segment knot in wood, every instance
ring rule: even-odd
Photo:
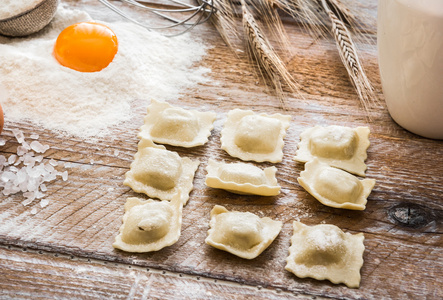
[[[408,202],[404,203],[401,203],[390,208],[388,213],[398,224],[406,227],[415,228],[420,228],[424,226],[430,222],[431,217],[427,209],[420,205],[413,203]]]

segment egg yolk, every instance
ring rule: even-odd
[[[64,29],[57,38],[54,48],[54,56],[61,65],[82,72],[97,72],[107,67],[112,61],[118,50],[118,41],[114,32],[107,26],[102,24],[91,22],[80,22],[72,25]]]

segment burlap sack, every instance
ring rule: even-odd
[[[55,14],[59,0],[42,0],[36,7],[11,18],[0,20],[0,34],[13,37],[24,36],[34,33],[40,30],[48,24],[49,24]]]

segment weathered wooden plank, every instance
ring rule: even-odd
[[[54,255],[54,254],[15,248],[9,249],[0,247],[0,257],[3,262],[0,266],[0,274],[3,278],[0,282],[1,298],[6,299],[128,299],[249,299],[257,299],[305,299],[310,296],[294,293],[289,293],[278,290],[271,290],[260,287],[253,287],[196,276],[192,276],[152,269],[140,268],[133,266],[84,259],[72,256]]]
[[[9,139],[0,151],[7,156],[15,152],[17,145],[10,132],[10,128],[21,128],[26,134],[39,133],[41,142],[52,146],[46,157],[73,164],[67,182],[57,181],[48,185],[48,197],[50,204],[41,210],[36,202],[25,208],[19,203],[24,199],[19,195],[0,198],[0,244],[22,246],[90,258],[164,269],[174,272],[204,276],[320,296],[343,298],[442,298],[443,272],[442,206],[443,184],[443,142],[424,139],[403,130],[391,120],[384,106],[371,113],[371,121],[367,118],[341,64],[333,42],[329,40],[320,40],[314,43],[312,38],[297,26],[289,26],[288,30],[296,55],[288,61],[293,74],[302,86],[302,98],[292,94],[287,101],[288,111],[282,112],[278,100],[259,83],[244,54],[236,55],[229,51],[209,25],[203,25],[192,33],[203,38],[213,46],[202,64],[212,69],[211,81],[187,92],[173,103],[185,107],[216,111],[219,115],[212,135],[207,145],[188,150],[177,147],[166,147],[202,162],[195,179],[195,188],[184,211],[182,235],[177,244],[155,253],[145,254],[129,254],[113,250],[111,245],[120,225],[125,199],[136,194],[121,184],[136,149],[138,127],[142,124],[147,102],[141,100],[135,104],[134,118],[123,127],[115,127],[113,138],[90,142],[72,138],[67,139],[42,130],[26,122],[15,124],[6,123],[2,137]],[[324,125],[370,126],[371,130],[367,177],[376,179],[377,183],[364,212],[346,211],[325,207],[305,192],[295,181],[304,166],[292,160],[302,130],[317,124]],[[261,112],[290,114],[293,119],[286,138],[283,162],[275,164],[278,169],[277,177],[282,186],[282,194],[276,197],[262,197],[240,196],[208,188],[204,185],[205,169],[208,158],[236,161],[220,149],[220,134],[227,111],[237,107]],[[356,290],[310,279],[299,279],[284,270],[291,231],[291,222],[295,219],[311,224],[326,223],[333,224],[352,232],[364,232],[366,236],[361,288]],[[283,231],[271,247],[255,260],[247,261],[208,246],[204,242],[208,225],[210,211],[215,204],[225,205],[229,209],[248,211],[284,221]],[[403,227],[393,216],[393,207],[406,202],[418,204],[425,210],[427,222],[421,228]],[[369,77],[373,79],[377,91],[381,95],[375,47],[366,47],[365,62]],[[88,9],[95,18],[117,19],[94,1],[68,1],[72,6]],[[114,291],[104,286],[96,295]],[[39,208],[36,216],[30,213],[32,207]]]

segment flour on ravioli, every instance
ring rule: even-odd
[[[148,252],[157,251],[173,244],[179,239],[181,230],[182,214],[182,202],[180,193],[177,193],[170,202],[166,201],[145,200],[134,197],[128,198],[125,205],[125,213],[123,217],[123,222],[113,244],[113,247],[128,252]]]
[[[323,204],[331,207],[358,210],[364,210],[367,202],[367,198],[371,192],[375,184],[375,179],[366,179],[360,180],[355,176],[340,169],[332,167],[325,163],[320,162],[316,157],[314,160],[310,161],[305,164],[305,170],[301,172],[297,179],[301,186],[319,201]]]
[[[200,162],[192,160],[186,157],[182,158],[176,152],[168,151],[164,146],[155,144],[149,139],[142,138],[138,145],[138,150],[130,167],[130,169],[125,175],[124,185],[131,187],[136,192],[143,193],[150,197],[157,198],[164,200],[170,200],[181,190],[183,204],[186,204],[189,198],[189,194],[193,188],[193,181],[195,172]]]
[[[139,137],[151,139],[156,143],[167,144],[175,146],[189,147],[193,147],[205,144],[207,142],[211,132],[216,115],[214,112],[202,112],[195,110],[186,110],[182,108],[173,106],[165,102],[160,102],[153,99],[148,107],[148,112],[144,119],[144,125],[140,128]]]
[[[250,194],[266,196],[270,196],[279,195],[281,187],[278,185],[276,177],[275,177],[277,169],[274,167],[265,168],[263,170],[251,164],[241,163],[227,163],[217,162],[211,159],[209,159],[207,167],[206,185],[213,188],[224,189],[231,192],[239,194]]]
[[[261,218],[254,214],[247,212],[228,211],[224,206],[215,205],[211,212],[210,228],[208,232],[208,236],[204,242],[218,249],[226,251],[245,259],[253,259],[262,253],[273,241],[279,233],[282,227],[282,222],[273,220],[267,217]]]
[[[370,144],[369,139],[369,135],[370,131],[368,127],[357,127],[355,128],[334,125],[326,127],[318,126],[306,129],[301,135],[301,140],[298,146],[294,160],[302,162],[306,162],[311,160],[315,157],[331,166],[336,167],[357,175],[364,177],[367,167],[365,163],[367,156],[367,150]]]
[[[360,233],[353,235],[342,231],[339,227],[327,224],[323,224],[312,226],[308,226],[300,222],[293,221],[293,235],[291,239],[291,245],[289,249],[289,255],[286,260],[287,263],[285,269],[291,272],[301,278],[310,277],[318,280],[322,280],[326,279],[336,284],[343,283],[352,288],[358,288],[361,280],[360,271],[363,264],[364,240],[364,235]]]
[[[284,138],[289,127],[291,117],[287,115],[277,114],[270,115],[266,114],[255,114],[253,111],[247,110],[234,109],[229,112],[223,129],[221,132],[221,148],[232,156],[247,161],[255,161],[260,162],[267,161],[275,163],[282,161],[283,155]]]

